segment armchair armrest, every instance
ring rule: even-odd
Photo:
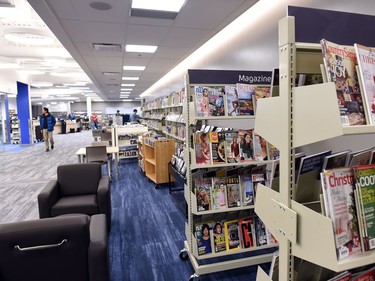
[[[110,230],[111,218],[111,195],[110,182],[110,178],[107,176],[102,176],[102,177],[99,182],[98,190],[97,191],[98,197],[99,213],[101,213],[106,214],[107,218],[107,222],[108,230]]]
[[[43,189],[43,190],[39,193],[38,198],[39,218],[46,218],[51,217],[51,209],[52,205],[56,203],[59,198],[59,186],[57,180],[51,180]]]
[[[99,214],[91,216],[90,227],[90,243],[88,256],[89,258],[89,277],[90,281],[109,281],[109,267],[108,244],[108,238],[106,224],[106,214]]]

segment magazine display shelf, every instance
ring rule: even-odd
[[[112,142],[113,146],[119,147],[119,152],[124,151],[124,155],[119,156],[118,155],[119,159],[134,158],[138,158],[138,135],[142,134],[148,131],[147,126],[137,124],[137,125],[114,126],[114,134],[112,134]],[[129,155],[125,155],[127,151],[131,151],[134,153],[129,153]],[[133,144],[131,140],[133,140]]]
[[[326,83],[308,86],[293,87],[294,81],[291,77],[295,77],[297,73],[320,73],[319,66],[322,62],[322,55],[319,49],[320,59],[316,56],[317,49],[315,44],[295,44],[294,17],[286,17],[279,22],[280,96],[259,101],[256,116],[255,130],[267,140],[280,149],[280,192],[276,192],[265,186],[258,187],[255,211],[279,242],[279,279],[292,281],[294,269],[293,262],[293,256],[301,258],[315,264],[338,272],[374,263],[375,252],[358,253],[339,261],[337,259],[333,227],[331,219],[293,200],[295,191],[294,156],[295,148],[343,135],[362,134],[375,134],[375,126],[363,126],[343,127],[340,121],[340,114],[337,104],[336,90],[334,83]],[[259,267],[257,281],[271,280]],[[319,107],[319,114],[315,111]],[[269,120],[275,120],[270,124]]]
[[[195,111],[194,90],[194,86],[215,86],[230,85],[234,83],[211,84],[213,83],[196,84],[189,81],[189,73],[185,77],[185,85],[186,99],[190,102],[186,102],[186,110],[183,111],[188,113],[185,120],[188,125],[186,128],[185,152],[184,157],[185,161],[188,165],[186,176],[186,183],[184,189],[184,194],[188,207],[187,223],[185,225],[185,229],[186,241],[184,241],[184,247],[180,253],[180,259],[189,259],[194,269],[194,274],[190,276],[189,281],[196,280],[201,275],[265,263],[271,262],[274,253],[255,253],[251,256],[238,255],[277,247],[277,244],[260,246],[232,251],[227,251],[202,255],[198,256],[197,241],[195,236],[194,223],[194,217],[212,215],[221,213],[236,212],[254,209],[254,206],[250,206],[230,208],[219,210],[202,211],[198,212],[196,196],[193,191],[193,182],[192,171],[194,170],[230,167],[243,167],[248,165],[252,165],[269,163],[272,161],[258,161],[234,163],[197,165],[195,159],[195,150],[192,148],[191,129],[196,125],[197,121],[204,123],[211,120],[232,120],[234,121],[254,119],[254,116],[237,116],[197,117]],[[232,259],[201,264],[200,261],[220,257],[228,257],[233,255]]]

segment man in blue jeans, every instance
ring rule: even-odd
[[[49,150],[49,145],[50,143],[51,149],[54,149],[54,147],[53,132],[56,121],[55,117],[51,114],[49,112],[48,108],[44,107],[43,106],[42,113],[40,116],[40,124],[41,132],[42,132],[45,144],[46,152],[50,151]]]

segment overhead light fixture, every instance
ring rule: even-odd
[[[82,75],[84,75],[84,73],[82,72],[51,72],[50,75],[60,77],[74,77]]]
[[[84,87],[80,86],[76,87],[72,86],[69,88],[75,90],[90,90],[90,88],[88,87]],[[86,92],[88,91],[84,91]]]
[[[132,101],[132,99],[124,99],[121,101]]]
[[[5,57],[0,57],[0,69],[9,69],[18,68],[19,66],[19,65],[16,59]]]
[[[132,6],[130,6],[134,9],[155,10],[160,11],[175,12],[179,12],[186,0],[157,0],[159,1],[151,0],[133,0],[132,2]]]
[[[35,70],[29,69],[31,70],[17,70],[18,73],[22,75],[40,75],[45,74],[45,71],[39,70]]]
[[[85,82],[76,82],[74,83],[65,83],[62,85],[67,86],[74,86],[72,87],[77,86],[84,86],[88,84]]]
[[[145,53],[155,53],[155,52],[158,47],[159,46],[145,45],[126,45],[125,48],[126,52],[130,52]]]
[[[53,83],[51,82],[34,82],[30,84],[32,85],[30,86],[38,88],[47,87],[52,87],[53,85]]]
[[[131,87],[135,86],[135,84],[121,84],[122,87]]]
[[[20,28],[16,27],[18,28],[9,28],[4,30],[3,33],[4,38],[11,42],[18,44],[37,46],[40,45],[50,45],[54,43],[54,39],[51,37],[47,31],[42,30],[34,28]]]
[[[132,92],[128,91],[120,91],[120,94],[130,94]]]
[[[139,100],[143,99],[141,97],[136,97],[135,99]]]
[[[121,91],[132,91],[134,89],[130,88],[123,88],[125,89],[121,89]]]
[[[131,70],[138,71],[142,71],[147,67],[143,66],[123,66],[123,70]]]
[[[126,76],[122,77],[122,80],[126,80],[135,81],[139,80],[139,77],[133,77]]]

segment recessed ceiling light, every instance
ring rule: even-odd
[[[159,1],[151,0],[133,0],[132,2],[132,6],[130,7],[137,9],[156,10],[160,11],[179,12],[186,0],[157,0]]]
[[[122,80],[130,80],[134,81],[139,80],[139,77],[133,77],[126,76],[122,77]]]
[[[145,45],[126,45],[125,48],[126,52],[134,52],[151,53],[155,53],[156,49],[158,48],[157,46]]]
[[[132,101],[132,99],[124,99],[121,101]]]
[[[31,45],[33,46],[38,45],[49,45],[53,43],[54,39],[50,36],[48,32],[43,30],[32,28],[8,28],[3,31],[3,34],[4,38],[11,42],[18,44]]]
[[[38,88],[45,87],[52,87],[53,85],[53,83],[51,82],[34,82],[30,84],[32,85],[31,86]]]
[[[134,98],[137,99],[141,100],[143,98],[138,97]]]
[[[121,84],[122,87],[131,87],[135,86],[135,84]]]
[[[132,92],[126,91],[120,91],[120,94],[130,94]]]
[[[97,10],[103,11],[112,9],[112,6],[110,4],[102,2],[92,2],[94,3],[90,3],[90,7]]]
[[[130,88],[123,88],[125,89],[121,89],[121,91],[132,91],[134,89]]]
[[[123,70],[129,70],[142,71],[147,67],[143,66],[123,66]]]
[[[79,76],[85,74],[81,72],[51,72],[50,75],[60,77],[74,77]]]

